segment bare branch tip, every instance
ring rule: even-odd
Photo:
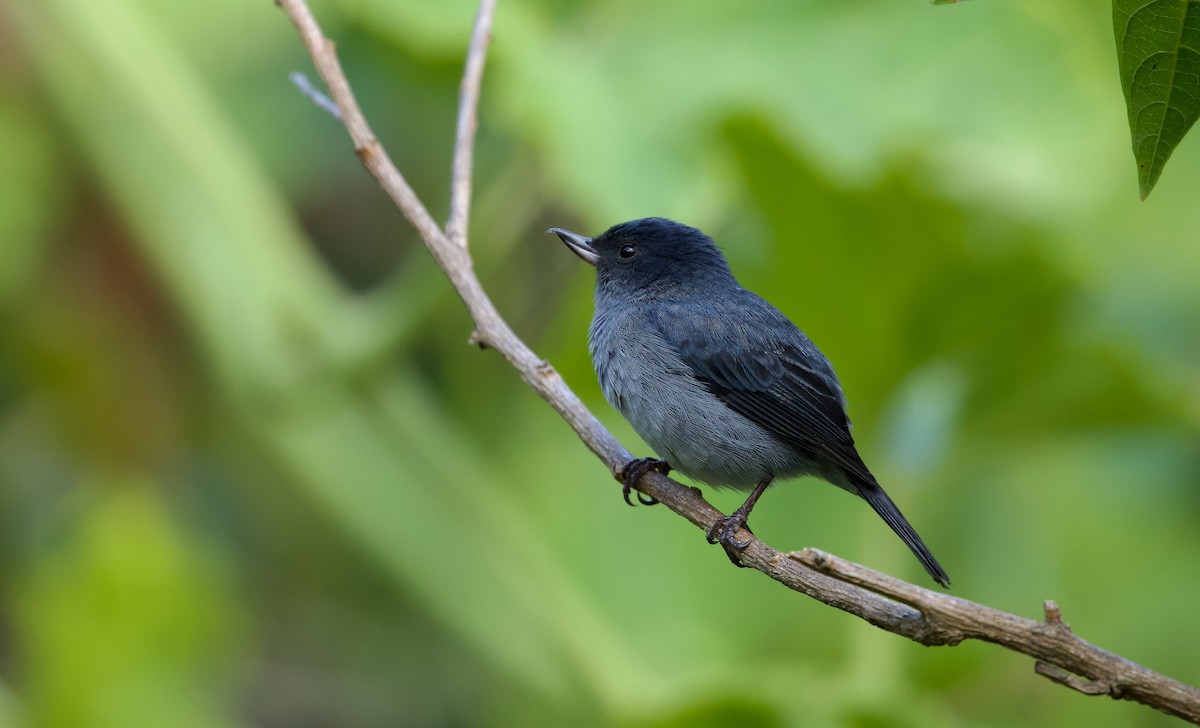
[[[1045,623],[1053,625],[1063,625],[1061,612],[1060,608],[1054,600],[1044,600]]]
[[[798,552],[791,552],[787,555],[795,560],[806,565],[819,570],[826,570],[830,566],[832,558],[830,554],[814,547],[807,547]]]

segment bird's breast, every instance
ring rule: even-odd
[[[694,478],[710,484],[748,489],[765,479],[812,472],[811,463],[765,429],[729,408],[700,381],[674,348],[637,316],[610,311],[594,317],[589,334],[589,348],[601,388],[608,402],[628,420],[636,432],[672,467]]]

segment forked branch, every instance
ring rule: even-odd
[[[927,645],[954,645],[969,638],[990,642],[1034,658],[1036,672],[1083,693],[1136,701],[1200,725],[1200,691],[1084,642],[1065,625],[1054,602],[1045,602],[1046,621],[1040,622],[918,587],[812,548],[785,555],[742,529],[736,537],[751,541],[741,560],[791,589],[857,616],[881,628]],[[465,304],[476,326],[470,341],[495,349],[514,366],[524,381],[569,423],[583,442],[618,477],[632,456],[593,416],[548,363],[537,357],[507,326],[475,277],[467,244],[474,136],[486,48],[490,39],[495,0],[482,0],[475,22],[462,83],[452,175],[450,213],[444,230],[438,225],[376,139],[358,105],[338,61],[333,43],[324,36],[304,0],[277,0],[297,29],[338,109],[360,159],[416,230]],[[650,471],[636,486],[706,532],[721,515],[697,490]]]

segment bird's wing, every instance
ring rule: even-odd
[[[832,367],[807,337],[769,303],[741,289],[731,297],[693,304],[675,303],[655,307],[654,321],[661,337],[674,347],[685,365],[727,406],[778,436],[818,462],[837,465],[848,480],[833,483],[862,496],[911,549],[937,583],[948,587],[949,577],[891,499],[878,484],[857,453],[844,409],[844,400]]]
[[[822,462],[832,462],[857,480],[876,482],[856,451],[840,388],[831,366],[811,341],[770,304],[745,291],[738,292],[752,298],[738,297],[715,305],[693,306],[684,303],[664,306],[656,324],[660,334],[673,347],[698,379],[730,408]]]

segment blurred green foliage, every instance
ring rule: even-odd
[[[288,72],[311,67],[285,17],[269,2],[156,3],[149,0],[5,0],[0,11],[0,231],[7,255],[0,269],[0,609],[0,724],[18,726],[228,726],[559,725],[690,726],[1170,725],[1143,706],[1085,698],[1034,676],[1030,661],[980,644],[928,651],[730,567],[694,528],[658,509],[626,509],[606,472],[497,356],[464,346],[470,322],[414,236],[359,165],[341,128],[287,84]],[[483,100],[472,245],[481,278],[510,322],[636,452],[646,450],[601,399],[585,353],[591,275],[542,230],[554,224],[597,233],[613,222],[658,213],[705,227],[723,245],[742,281],[790,313],[839,366],[864,455],[953,575],[956,594],[1033,617],[1053,597],[1084,638],[1195,685],[1200,515],[1200,247],[1195,244],[1200,159],[1176,164],[1174,181],[1145,205],[1131,201],[1121,89],[1114,77],[1108,10],[1088,2],[852,3],[512,0],[501,3]],[[445,209],[458,76],[474,4],[331,0],[315,6],[381,139],[435,214]],[[755,531],[781,549],[814,545],[921,582],[920,568],[868,508],[813,480],[775,488],[755,515]],[[738,494],[714,493],[718,506],[734,507]]]

